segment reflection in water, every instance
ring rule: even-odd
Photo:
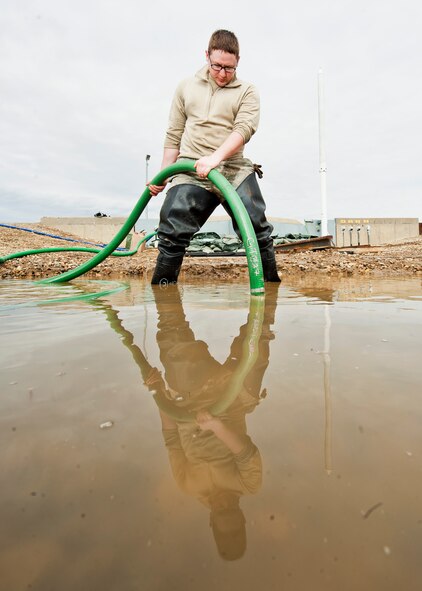
[[[135,345],[133,335],[125,329],[116,312],[110,306],[103,307],[114,330],[120,334],[124,343],[130,350],[141,371],[144,383],[153,394],[160,413],[164,443],[167,449],[173,476],[182,491],[198,500],[210,510],[210,523],[219,555],[226,560],[235,560],[243,556],[246,549],[246,534],[245,519],[240,506],[240,497],[245,494],[254,494],[260,489],[262,480],[262,466],[260,452],[247,433],[246,414],[251,413],[266,395],[266,390],[261,390],[263,377],[269,362],[269,342],[273,337],[270,327],[274,322],[278,285],[273,285],[264,298],[252,298],[247,321],[240,329],[232,344],[226,362],[220,363],[211,355],[207,343],[197,339],[186,318],[178,286],[154,287],[153,292],[158,315],[157,333],[156,338],[165,375],[150,364],[139,347]]]
[[[324,316],[325,320],[324,333],[324,348],[323,352],[324,372],[324,388],[325,410],[325,468],[328,475],[332,474],[332,421],[331,398],[331,368],[330,345],[330,332],[331,326],[330,309],[330,305],[326,304],[324,307]]]
[[[0,406],[1,489],[0,496],[0,589],[137,591],[152,590],[278,589],[324,591],[366,589],[380,591],[420,589],[422,529],[421,499],[422,415],[420,345],[422,314],[420,280],[387,282],[326,282],[307,276],[307,295],[285,283],[278,289],[278,312],[273,326],[271,305],[250,307],[248,320],[243,286],[183,286],[182,304],[177,290],[156,293],[137,280],[110,301],[115,311],[99,303],[24,308],[1,315]],[[236,467],[236,438],[228,441],[234,451],[219,439],[233,430],[255,462],[255,472]],[[243,558],[229,562],[220,558],[209,522],[211,507],[216,538],[226,558],[239,556],[248,541]],[[160,412],[173,423],[163,436],[170,439],[168,450],[162,440]],[[264,396],[263,386],[271,393],[253,414],[248,414]],[[208,445],[223,454],[218,463]],[[149,331],[143,334],[147,312]],[[331,462],[331,402],[332,406],[332,458]]]

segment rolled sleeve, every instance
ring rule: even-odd
[[[237,453],[234,457],[239,473],[242,484],[245,490],[252,494],[256,493],[260,488],[262,484],[262,463],[260,454],[256,446],[248,439],[248,443],[244,450],[238,454]]]
[[[173,429],[163,429],[162,432],[165,445],[167,449],[180,450],[182,449],[179,433],[177,428]]]
[[[177,87],[170,110],[169,121],[164,144],[164,148],[179,148],[180,146],[182,136],[185,128],[186,120],[186,116],[182,91],[182,83]]]
[[[258,128],[260,112],[260,101],[257,89],[253,86],[249,86],[244,95],[234,122],[233,130],[239,133],[243,138],[245,144],[249,141]]]
[[[183,490],[185,485],[186,472],[188,468],[188,463],[181,443],[179,434],[177,429],[163,429],[162,432],[167,450],[171,468],[173,475],[179,487]]]

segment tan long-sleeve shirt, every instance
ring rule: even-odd
[[[244,139],[244,143],[248,142],[257,129],[259,121],[259,98],[256,88],[252,85],[235,78],[223,87],[218,86],[208,74],[208,67],[204,66],[194,77],[182,81],[177,87],[170,111],[169,123],[164,146],[170,148],[179,148],[179,157],[196,159],[208,155],[220,147],[230,134],[234,131],[238,132]],[[243,154],[243,148],[232,157],[237,158]]]
[[[182,81],[177,87],[170,110],[169,123],[164,144],[165,148],[179,149],[179,158],[197,159],[210,154],[220,147],[233,131],[240,133],[246,144],[258,128],[260,107],[258,92],[254,86],[235,77],[224,87],[218,86],[208,73],[208,67],[204,66],[194,77]],[[252,161],[243,157],[243,146],[236,154],[221,163],[217,169],[236,187],[253,171]],[[215,190],[209,180],[201,180],[189,174],[180,174],[172,181],[172,185],[188,182],[202,186],[210,190]]]
[[[238,454],[234,454],[210,431],[200,432],[194,423],[179,424],[175,429],[162,430],[168,453],[173,474],[178,485],[184,492],[196,498],[207,507],[212,496],[221,491],[230,491],[239,495],[254,494],[260,489],[262,482],[262,465],[260,453],[248,436],[244,434],[246,445],[244,450]]]

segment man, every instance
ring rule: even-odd
[[[254,86],[236,78],[236,72],[239,60],[239,43],[234,33],[226,30],[216,30],[211,37],[206,54],[207,64],[192,78],[182,81],[177,88],[171,107],[169,124],[165,140],[162,168],[169,166],[179,159],[194,159],[197,175],[179,174],[174,177],[161,209],[158,231],[159,251],[152,284],[167,283],[176,283],[185,252],[191,238],[202,226],[220,203],[231,217],[235,231],[240,236],[238,228],[230,209],[219,192],[207,178],[209,171],[216,168],[233,184],[248,212],[255,230],[262,260],[265,281],[279,282],[271,234],[273,229],[265,217],[265,204],[255,176],[255,168],[251,161],[243,157],[243,148],[255,132],[259,121],[259,96]],[[148,185],[153,196],[164,190],[164,186]]]

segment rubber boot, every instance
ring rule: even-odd
[[[183,259],[183,255],[173,256],[168,256],[162,253],[159,253],[151,283],[153,285],[164,285],[177,283],[177,281]]]
[[[271,282],[280,283],[281,281],[277,271],[276,260],[274,250],[272,246],[264,251],[261,251],[261,256],[263,269],[264,281],[267,282]]]

